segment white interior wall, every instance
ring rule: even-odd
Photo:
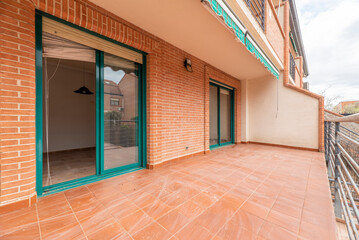
[[[71,61],[62,59],[54,77],[50,81],[49,96],[49,152],[83,148],[96,147],[96,94],[90,95],[77,94],[72,92],[83,85],[83,66],[81,62],[77,61]],[[96,89],[95,80],[95,63],[87,63],[85,67],[85,84],[94,94]],[[46,143],[46,136],[45,125],[46,121],[45,100],[43,102],[43,151],[47,152]],[[54,59],[48,58],[48,77],[52,76],[56,68],[58,60]]]
[[[279,80],[272,77],[263,79],[247,80],[248,108],[248,116],[249,124],[247,124],[248,130],[249,141],[298,147],[318,149],[318,116],[318,111],[319,104],[318,100],[289,88],[283,86],[282,73]],[[278,88],[278,113],[277,110],[277,86]]]

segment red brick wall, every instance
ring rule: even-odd
[[[1,36],[0,53],[0,110],[1,140],[0,149],[1,155],[0,206],[14,200],[23,200],[20,204],[25,206],[31,204],[31,197],[35,195],[35,83],[35,72],[34,49],[35,45],[34,36],[34,24],[35,8],[31,2],[19,0],[19,1],[5,0],[0,2],[0,32]]]
[[[35,8],[113,39],[149,53],[147,59],[147,144],[148,164],[153,165],[170,160],[205,152],[209,150],[209,77],[237,88],[235,92],[236,141],[240,141],[240,88],[239,81],[209,66],[204,62],[122,19],[87,1],[78,0],[34,1],[34,5],[28,0],[4,0],[0,4],[2,30],[1,81],[2,85],[0,97],[1,101],[2,144],[0,204],[4,205],[10,201],[17,201],[23,196],[27,201],[22,205],[29,205],[29,198],[35,194],[35,87],[34,24]],[[183,62],[185,58],[191,58],[193,65],[193,73],[186,72]]]
[[[267,38],[273,48],[277,54],[282,63],[284,63],[284,42],[285,38],[284,33],[280,25],[279,20],[275,11],[273,4],[271,0],[267,1],[266,2],[266,28],[265,30]],[[271,12],[271,14],[268,13]]]

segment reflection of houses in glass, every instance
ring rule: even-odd
[[[135,92],[137,88],[137,76],[132,73],[130,74],[125,74],[123,78],[117,83],[111,80],[105,80],[104,89],[104,108],[105,112],[114,111],[121,112],[121,120],[132,120],[136,117],[137,107],[137,93]]]
[[[105,80],[104,89],[104,110],[105,112],[112,111],[120,111],[121,113],[123,106],[123,96],[121,92],[120,87],[113,81],[109,80]]]
[[[137,111],[138,101],[137,97],[138,95],[136,91],[137,91],[137,76],[133,73],[129,73],[131,74],[125,74],[124,76],[118,84],[119,88],[123,95],[123,102],[122,120],[134,120],[135,117],[137,117]]]

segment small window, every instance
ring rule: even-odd
[[[119,105],[120,100],[119,99],[111,98],[110,101],[110,105],[113,106],[119,106]]]

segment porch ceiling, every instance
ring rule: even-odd
[[[229,74],[241,80],[257,78],[265,76],[270,76],[271,74],[263,65],[263,64],[250,53],[243,44],[235,40],[235,35],[227,29],[225,25],[207,10],[199,0],[164,1],[160,0],[136,0],[138,1],[128,0],[115,1],[113,0],[90,0],[94,3],[115,14],[133,24],[153,34],[196,57]]]

